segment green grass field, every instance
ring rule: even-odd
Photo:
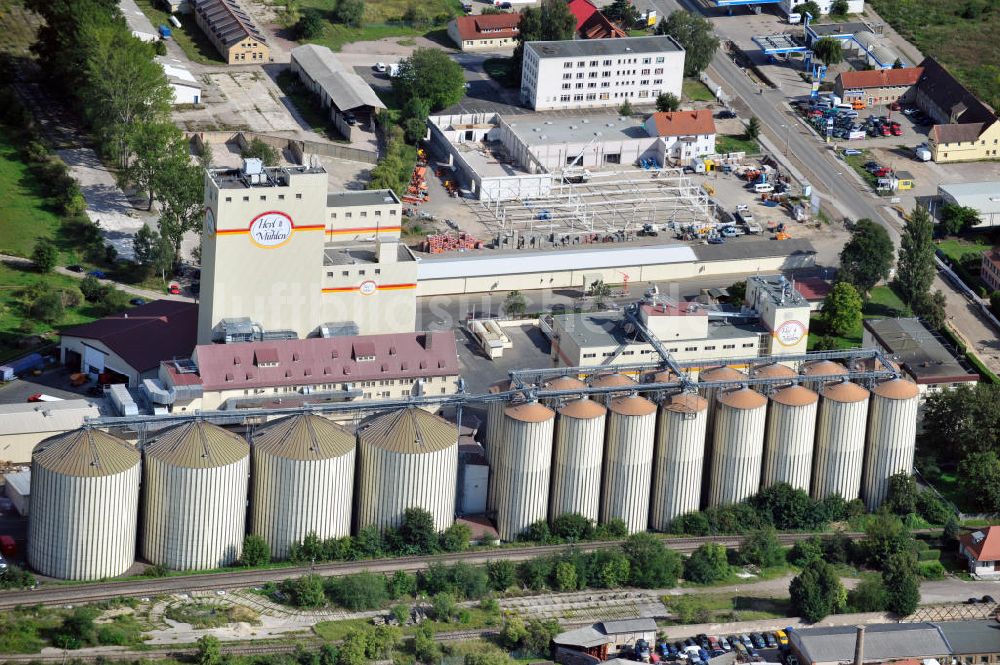
[[[169,23],[170,14],[162,10],[160,5],[151,0],[136,0],[137,5],[152,23],[154,27],[161,25],[168,25],[172,33],[172,38],[192,61],[207,65],[225,64],[224,60],[205,34],[198,26],[192,14],[177,16],[183,25],[179,29]]]
[[[712,91],[699,80],[691,78],[684,78],[682,85],[682,93],[685,100],[692,101],[696,101],[709,102],[716,101]]]
[[[718,135],[716,139],[716,152],[723,154],[733,152],[744,152],[749,155],[759,154],[760,148],[757,141],[741,135]]]
[[[944,254],[952,265],[956,272],[970,288],[977,290],[984,288],[979,276],[983,252],[992,248],[992,244],[979,239],[971,240],[960,238],[948,238],[938,242],[936,248]]]
[[[938,60],[983,101],[996,108],[1000,107],[1000,41],[995,38],[1000,32],[1000,12],[996,2],[941,0],[871,0],[872,7],[901,34],[916,45],[923,53]]]
[[[17,150],[4,130],[0,126],[0,209],[2,216],[0,223],[0,253],[26,257],[30,256],[38,237],[55,239],[61,221],[54,211],[56,205],[40,195],[41,185],[18,155]]]
[[[336,0],[300,0],[298,9],[303,10],[310,8],[320,10],[328,20],[320,37],[306,41],[327,46],[337,52],[344,44],[361,41],[371,41],[392,37],[405,37],[426,36],[440,42],[438,35],[451,18],[462,13],[461,0],[424,0],[416,4],[409,0],[380,0],[376,2],[366,2],[362,28],[353,28],[330,21],[330,15],[336,4]],[[411,8],[419,14],[419,21],[411,23],[407,14]]]
[[[864,305],[862,312],[864,319],[897,317],[909,315],[909,310],[889,286],[879,286],[872,290],[869,301]],[[824,337],[831,341],[836,349],[844,349],[858,347],[862,344],[863,329],[860,324],[847,335],[840,336],[830,333],[827,329],[821,313],[815,311],[810,318],[810,333],[808,346],[809,350],[813,350],[820,337]]]

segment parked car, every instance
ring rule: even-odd
[[[346,124],[353,126],[357,124],[357,120],[355,115],[351,112],[346,112],[342,115]]]
[[[83,271],[83,267],[79,265],[75,264],[74,264],[67,266],[67,270],[68,270],[75,273],[82,273]]]
[[[383,62],[376,62],[374,66],[375,71],[380,72],[378,73],[383,73],[387,71],[387,67],[385,63]]]
[[[736,113],[730,109],[723,109],[717,113],[716,117],[720,119],[733,119],[737,117]]]
[[[181,290],[179,285],[175,283],[171,283],[167,290],[169,294],[174,295],[181,295]]]
[[[639,639],[635,642],[634,651],[635,659],[639,661],[646,662],[650,659],[651,653],[649,645],[647,641],[643,639]]]
[[[138,298],[134,298],[129,301],[131,305],[136,306],[144,305],[147,301],[143,298],[136,297]]]
[[[857,149],[849,148],[843,150],[843,156],[855,156],[863,154],[863,151]]]
[[[723,650],[727,652],[732,650],[732,646],[730,643],[728,638],[724,637],[719,639],[719,644]]]
[[[747,634],[742,634],[740,637],[741,642],[749,649],[753,646],[753,643],[750,636]]]
[[[100,270],[92,270],[87,273],[87,275],[93,277],[97,279],[106,279],[106,273]]]
[[[789,640],[787,634],[784,630],[775,630],[775,635],[780,646],[784,646],[789,644]]]
[[[768,648],[777,648],[778,642],[775,636],[771,632],[767,632],[763,634],[763,636],[765,641]]]
[[[765,648],[765,642],[763,636],[759,633],[755,632],[750,634],[750,638],[753,646],[756,649],[760,649]]]

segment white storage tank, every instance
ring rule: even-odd
[[[793,378],[797,376],[796,372],[788,366],[777,363],[758,366],[753,369],[752,375],[754,378],[777,379]],[[787,384],[758,384],[754,388],[762,393],[767,394],[779,387]]]
[[[846,381],[828,384],[820,391],[821,400],[818,411],[811,496],[815,499],[822,499],[836,494],[847,500],[856,499],[859,494],[864,456],[865,436],[869,402],[869,392],[859,385]]]
[[[554,411],[536,402],[528,402],[507,407],[504,412],[504,440],[496,452],[497,472],[494,476],[497,483],[495,522],[501,539],[507,541],[515,540],[526,528],[535,522],[547,519],[553,445]]]
[[[578,399],[567,403],[557,410],[558,416],[554,443],[549,508],[550,520],[567,513],[577,513],[597,523],[599,516],[600,498],[605,430],[605,407],[590,399]]]
[[[487,490],[487,502],[488,510],[495,510],[495,488],[496,484],[494,479],[495,469],[493,451],[502,439],[502,430],[504,421],[503,411],[510,403],[500,400],[488,402],[486,408],[486,427],[484,445],[484,453],[489,469],[489,478]],[[487,391],[493,395],[509,391],[512,387],[510,380],[503,380],[492,384]]]
[[[623,519],[630,533],[648,530],[651,485],[656,423],[656,405],[648,399],[635,395],[613,398],[608,409],[600,521],[605,524],[614,519]]]
[[[787,483],[797,489],[809,492],[812,469],[812,457],[816,426],[818,395],[813,391],[797,384],[770,393],[770,404],[767,422],[762,479],[762,487],[766,488],[779,483]]]
[[[268,541],[274,560],[287,559],[291,543],[302,541],[311,532],[323,540],[350,536],[355,465],[355,436],[333,421],[315,414],[302,414],[280,419],[257,431],[252,438],[252,508],[251,531]]]
[[[716,398],[717,403],[712,460],[709,506],[716,506],[742,502],[759,491],[767,406],[767,398],[755,391],[747,388],[740,388],[719,393]]]
[[[134,447],[114,436],[99,430],[84,428],[51,437],[40,442],[33,451],[31,470],[31,499],[26,552],[28,564],[42,575],[61,579],[94,580],[122,575],[134,564],[140,481],[140,454]]]
[[[889,477],[901,473],[912,473],[915,448],[916,424],[920,389],[911,380],[893,379],[879,384],[873,389],[869,418],[862,497],[869,512],[877,509],[887,498]]]
[[[803,363],[800,369],[803,375],[809,377],[817,377],[821,376],[834,377],[846,376],[848,372],[844,365],[830,360],[818,360]],[[825,383],[836,379],[827,378],[823,380],[808,380],[803,384],[808,388],[814,391],[819,392]]]
[[[189,570],[224,567],[240,559],[245,531],[249,467],[249,445],[245,439],[216,425],[199,420],[176,426],[164,431],[144,447],[144,506],[143,555],[152,563],[176,570]]]
[[[658,419],[651,502],[650,527],[655,530],[666,531],[672,520],[683,514],[698,510],[700,506],[701,482],[705,461],[705,438],[708,403],[703,397],[689,392],[672,396],[668,401],[661,405]]]
[[[455,425],[420,408],[411,407],[397,409],[368,418],[358,430],[358,453],[356,511],[356,525],[358,529],[372,526],[382,529],[399,527],[408,508],[420,508],[429,512],[433,518],[436,531],[442,531],[454,523],[458,470],[458,432]]]

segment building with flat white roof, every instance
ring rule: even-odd
[[[992,227],[1000,225],[1000,181],[990,181],[986,182],[969,182],[946,184],[939,184],[938,189],[938,195],[942,202],[935,207],[934,213],[943,205],[952,204],[975,209],[979,217],[979,221],[974,228]]]
[[[529,42],[525,44],[522,70],[521,99],[524,104],[536,110],[611,107],[616,108],[626,101],[634,105],[653,104],[660,93],[671,93],[681,98],[685,51],[671,36],[650,36],[645,37]]]
[[[193,74],[178,60],[166,57],[157,57],[156,60],[161,66],[172,90],[173,96],[172,104],[176,105],[183,104],[199,104],[201,97],[201,86]]]
[[[87,418],[95,418],[101,415],[97,401],[89,399],[73,399],[48,402],[8,404],[0,405],[0,461],[17,464],[26,464],[31,462],[31,454],[36,445],[46,438],[70,431],[81,427]]]
[[[864,0],[848,0],[848,14],[859,14],[864,12]],[[815,0],[816,4],[820,11],[821,15],[826,15],[830,13],[834,0]],[[787,14],[790,14],[795,6],[801,4],[800,0],[781,0],[779,7]]]

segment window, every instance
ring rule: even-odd
[[[232,200],[232,198],[230,197],[225,197],[225,201],[227,202],[231,202]]]
[[[609,66],[612,64],[612,60],[609,59],[605,59],[602,64],[605,66]]]
[[[572,74],[570,73],[564,73],[563,75],[563,79],[566,80],[571,80],[572,78]]]
[[[597,67],[598,65],[598,61],[596,60],[591,60],[589,64],[590,64],[591,67]]]
[[[267,199],[266,195],[262,195],[259,197],[260,201],[266,201]]]
[[[587,84],[587,88],[593,89],[591,88],[596,88],[597,86],[596,82],[591,82]]]
[[[644,86],[648,86],[649,84],[649,80],[647,79],[642,79],[644,80],[640,80],[640,85]]]
[[[598,72],[594,71],[588,73],[588,78],[597,78],[598,76]]]
[[[605,71],[601,73],[602,77],[611,77],[612,73],[611,71]]]
[[[609,93],[604,92],[606,93],[600,93],[599,99],[602,100],[609,100]]]
[[[376,268],[374,271],[375,276],[376,275],[380,275],[381,271],[381,270]]]
[[[727,344],[722,346],[724,350],[735,349],[735,345],[733,344]]]
[[[560,101],[563,102],[569,102],[570,100],[570,96],[568,95],[561,95],[560,97]]]
[[[360,215],[362,218],[366,218],[367,216],[367,211],[362,211],[361,210]]]
[[[346,271],[342,271],[342,276],[349,276],[349,271],[344,270]]]
[[[645,98],[649,96],[649,91],[645,90],[643,90],[639,92],[638,96],[641,98]]]
[[[279,200],[284,200],[285,196],[284,194],[279,194],[278,197]]]
[[[381,210],[377,210],[374,212],[374,216],[377,217],[381,217],[382,212]]]
[[[584,78],[584,74],[583,72],[579,72],[576,74],[576,78],[578,79],[582,79]]]
[[[662,69],[664,68],[655,68],[654,73],[655,74],[662,74],[664,70]]]
[[[656,63],[659,64],[664,63],[664,59],[665,60],[663,56],[658,56],[660,57],[656,57]]]
[[[576,94],[578,95],[574,95],[574,101],[583,101],[583,97],[585,97],[581,94]]]
[[[662,85],[663,80],[661,79],[654,79],[653,82],[654,85]]]
[[[297,193],[296,195],[296,199],[300,199],[302,198],[302,194],[301,193]]]
[[[575,86],[576,89],[581,89],[583,88],[583,84],[582,82],[580,83],[576,83]]]
[[[698,347],[685,347],[685,352],[694,352],[698,350]]]
[[[563,85],[562,83],[562,89],[566,90],[571,89],[572,85],[573,84],[568,83],[564,83]]]
[[[650,73],[650,69],[646,68],[645,68],[641,70],[641,74],[644,75],[649,75]]]
[[[606,82],[601,82],[601,88],[606,88],[610,87],[610,82],[604,81]]]
[[[397,211],[396,209],[392,209],[391,211],[390,209],[390,216],[395,216],[397,215]]]
[[[647,57],[648,58],[643,58],[642,63],[643,64],[650,64],[651,62],[651,58]]]
[[[351,218],[352,216],[352,212],[346,212],[345,215],[346,218]]]
[[[586,95],[586,99],[589,101],[590,100],[595,100],[596,98],[596,93],[590,93]]]
[[[571,69],[573,66],[574,65],[570,62],[565,62],[564,64],[564,68],[567,69]]]
[[[705,346],[704,349],[706,351],[713,350],[717,349],[716,348],[715,344],[710,346]]]
[[[243,196],[242,199],[244,202],[248,202],[249,200],[249,196]]]

